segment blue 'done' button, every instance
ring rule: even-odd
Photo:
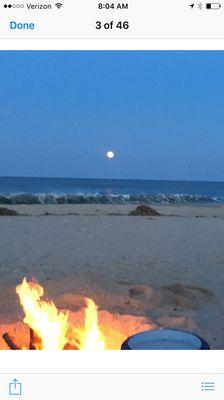
[[[13,30],[34,30],[35,28],[35,24],[33,23],[22,22],[10,21],[10,29]]]

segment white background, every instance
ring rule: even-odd
[[[45,39],[0,39],[0,50],[224,50],[224,39],[150,39],[140,40],[134,39],[130,40],[120,39],[110,39],[106,40],[102,39],[75,39],[59,39],[55,40]],[[224,18],[223,20],[223,27],[224,25]]]
[[[57,373],[101,373],[103,372],[112,373],[203,373],[207,374],[214,373],[224,373],[223,361],[224,357],[224,351],[194,351],[187,350],[183,351],[105,351],[99,352],[77,351],[0,351],[1,367],[1,371],[5,373],[42,373],[46,372]]]

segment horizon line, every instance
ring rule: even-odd
[[[161,179],[147,178],[149,179],[143,178],[101,178],[93,177],[95,178],[90,178],[84,177],[86,178],[74,177],[67,177],[59,176],[61,177],[51,176],[14,176],[7,175],[5,176],[0,176],[0,179],[5,178],[7,179],[10,178],[16,179],[14,178],[23,179],[59,179],[80,180],[105,180],[136,181],[142,181],[163,182],[182,182],[203,183],[224,183],[224,180],[213,180],[193,179]]]

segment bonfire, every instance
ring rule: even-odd
[[[99,321],[99,312],[98,307],[93,300],[89,298],[85,298],[85,308],[79,312],[77,321],[71,321],[69,310],[58,310],[53,301],[44,300],[44,288],[36,282],[28,282],[25,277],[21,284],[16,287],[16,291],[25,316],[23,322],[29,332],[29,338],[28,343],[24,343],[23,346],[17,345],[17,341],[9,332],[3,333],[3,339],[9,349],[16,350],[84,350],[99,351],[111,349],[120,349],[123,342],[128,336],[146,329],[152,328],[143,317],[135,317],[126,315],[117,317],[107,311],[101,311],[101,321]]]

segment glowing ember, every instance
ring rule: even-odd
[[[94,301],[90,299],[86,299],[87,303],[87,307],[85,310],[85,324],[84,337],[84,341],[82,349],[85,350],[105,350],[105,346],[103,334],[101,332],[98,325],[98,308],[94,302]]]
[[[40,300],[44,293],[44,291],[42,287],[36,283],[31,282],[27,282],[26,278],[24,278],[22,284],[16,287],[16,292],[19,296],[21,304],[24,310],[25,314],[24,322],[32,329],[40,340],[40,343],[36,342],[37,349],[48,350],[62,350],[67,342],[66,335],[68,327],[68,314],[66,313],[59,312],[53,302],[49,302]]]

